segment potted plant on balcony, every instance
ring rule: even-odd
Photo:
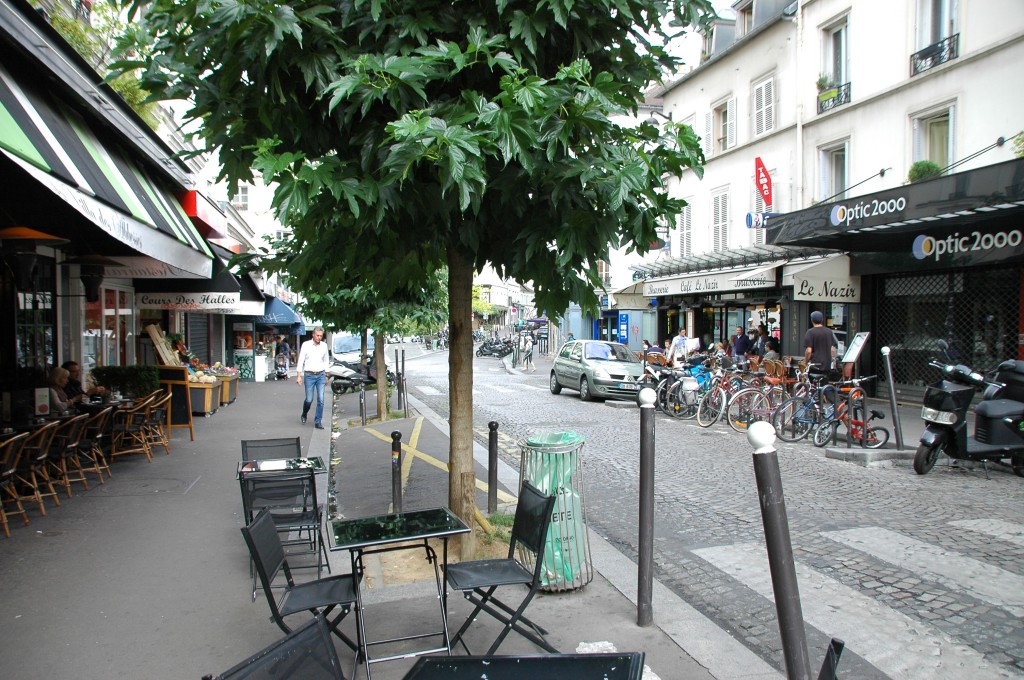
[[[942,169],[937,163],[930,160],[921,160],[912,164],[908,173],[908,182],[913,183],[941,175]]]
[[[818,93],[818,99],[819,103],[836,97],[838,93],[838,85],[834,83],[831,75],[825,73],[821,73],[816,81],[816,85]]]

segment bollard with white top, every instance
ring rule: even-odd
[[[750,426],[747,434],[748,442],[754,447],[753,462],[774,594],[788,680],[810,680],[811,673],[797,579],[777,452],[774,446],[776,434],[771,424],[760,420]],[[818,677],[823,680],[836,678],[835,671],[844,643],[833,637]]]
[[[900,416],[897,407],[897,401],[894,382],[894,377],[891,362],[891,349],[887,346],[881,348],[881,352],[885,366],[886,376],[886,380],[888,389],[890,406],[893,420],[894,434],[898,451],[904,450],[904,446]]]

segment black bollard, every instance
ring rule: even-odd
[[[392,484],[392,493],[393,513],[402,513],[402,496],[401,479],[402,457],[402,446],[401,441],[402,433],[396,430],[391,433],[392,441],[392,454],[391,458],[392,466],[391,478]]]
[[[656,397],[654,390],[645,387],[638,395],[640,410],[639,494],[639,535],[638,558],[637,626],[650,626],[653,621],[652,599],[653,589],[654,479],[655,427],[655,413],[654,404]]]
[[[771,424],[761,421],[750,426],[747,439],[756,449],[753,454],[753,463],[759,498],[773,588],[788,680],[811,680],[811,673],[797,579],[777,453],[773,446],[775,434]]]
[[[365,387],[362,385],[360,385],[359,402],[359,408],[361,423],[364,427],[366,424],[366,416],[365,393]]]
[[[497,471],[498,465],[498,436],[497,431],[500,424],[496,421],[490,421],[488,424],[489,431],[488,440],[488,495],[487,502],[488,514],[494,514],[497,510],[497,501],[498,479]]]

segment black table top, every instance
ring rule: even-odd
[[[486,680],[608,680],[641,680],[644,663],[644,653],[640,652],[624,653],[528,655],[522,656],[436,656],[420,658],[403,680]]]
[[[429,509],[362,518],[331,521],[331,530],[334,540],[331,550],[354,550],[400,542],[450,536],[469,532],[469,528],[465,523],[446,508]]]

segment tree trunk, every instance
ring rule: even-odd
[[[386,351],[384,340],[384,334],[379,332],[375,332],[374,366],[376,367],[377,379],[377,410],[378,416],[381,422],[386,422],[389,418],[389,404],[387,399],[388,389],[386,359],[385,355]]]
[[[473,445],[473,349],[471,332],[473,268],[471,262],[452,245],[448,251],[449,285],[449,381],[450,442],[449,463],[449,508],[471,527],[474,522],[475,498],[475,478],[472,453]],[[462,560],[469,560],[474,558],[473,532],[460,541],[457,549]]]

